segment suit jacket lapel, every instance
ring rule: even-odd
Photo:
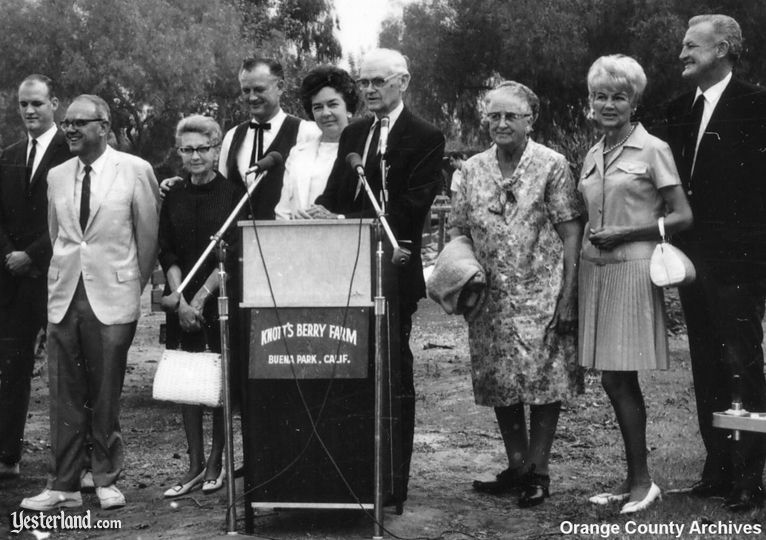
[[[51,161],[61,145],[67,145],[63,131],[58,130],[51,141],[36,170],[30,182],[29,188],[30,192],[42,176],[42,172],[48,170]]]
[[[401,140],[403,136],[407,131],[407,125],[409,122],[409,116],[410,114],[406,106],[402,111],[399,117],[390,132],[387,143],[389,149],[396,149],[400,147]]]

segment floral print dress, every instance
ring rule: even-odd
[[[469,322],[469,340],[475,401],[480,405],[498,407],[523,403],[539,405],[567,399],[578,388],[579,374],[576,357],[576,337],[571,334],[558,334],[551,323],[563,282],[563,244],[553,225],[577,218],[583,213],[582,202],[565,158],[549,148],[529,140],[513,176],[504,178],[499,167],[494,146],[466,161],[463,170],[463,180],[453,200],[449,224],[473,239],[476,257],[487,273],[489,282],[487,298],[478,315]]]

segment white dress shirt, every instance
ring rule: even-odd
[[[242,178],[245,178],[245,173],[249,169],[253,145],[255,141],[255,129],[248,128],[236,159],[237,167]],[[270,124],[270,128],[262,131],[264,155],[268,151],[269,147],[273,142],[287,117],[286,113],[280,108],[274,117],[266,122]],[[230,149],[236,126],[226,133],[222,142],[218,168],[223,176],[228,177],[227,163]],[[298,131],[296,145],[313,139],[319,136],[321,132],[314,122],[301,120]]]
[[[722,80],[710,87],[703,92],[698,86],[693,104],[700,95],[704,100],[704,107],[696,142],[694,159],[692,166],[692,172],[696,163],[697,153],[699,146],[716,106],[732,77],[732,72],[730,72]]]
[[[98,202],[101,201],[104,195],[103,190],[103,173],[104,166],[107,160],[107,154],[113,150],[108,145],[106,149],[91,165],[90,178],[90,209],[89,216],[93,216],[93,210],[98,206]],[[79,158],[78,160],[75,181],[74,204],[76,217],[80,215],[80,208],[83,180],[85,175],[84,164]]]
[[[33,177],[42,159],[57,131],[57,126],[54,124],[46,131],[38,137],[36,139],[36,152],[31,175]],[[28,161],[32,146],[32,140],[35,138],[28,134],[28,142],[25,162]]]

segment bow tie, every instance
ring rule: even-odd
[[[271,124],[269,123],[259,123],[251,121],[249,124],[249,128],[251,129],[260,130],[270,130],[271,128]]]

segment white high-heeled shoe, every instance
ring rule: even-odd
[[[657,500],[661,500],[661,489],[653,482],[646,496],[640,501],[634,501],[626,503],[621,509],[620,514],[627,514],[639,512],[644,510]]]
[[[615,502],[621,502],[629,498],[629,492],[623,493],[615,494],[608,492],[603,492],[605,493],[600,493],[589,498],[588,501],[593,504],[600,505],[606,505]]]

